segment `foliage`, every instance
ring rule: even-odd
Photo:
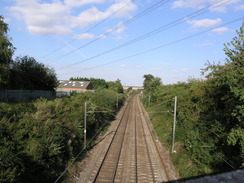
[[[92,84],[95,90],[102,90],[107,88],[107,84],[105,80],[104,79],[94,78],[88,78],[84,77],[86,78],[76,77],[77,78],[71,77],[70,80],[73,81],[91,81]]]
[[[146,93],[150,93],[152,91],[156,90],[158,86],[159,88],[160,84],[161,86],[162,84],[161,78],[157,77],[152,76],[154,75],[149,74],[148,75],[144,75],[143,78],[145,78],[143,84],[144,90],[145,88]]]
[[[13,89],[32,90],[54,90],[57,85],[58,82],[54,70],[47,67],[42,64],[37,62],[33,57],[23,56],[25,57],[18,57],[11,63],[10,76],[9,89]]]
[[[217,65],[209,64],[204,71],[211,71],[206,77],[208,78],[207,83],[211,88],[212,92],[206,93],[206,96],[212,99],[213,104],[209,104],[207,111],[211,112],[213,118],[216,119],[216,123],[222,128],[222,139],[218,142],[222,145],[220,149],[226,157],[227,161],[231,161],[234,167],[241,167],[243,162],[244,147],[243,146],[243,135],[239,134],[243,133],[244,121],[244,84],[243,80],[244,76],[244,29],[244,23],[238,32],[237,30],[238,37],[232,38],[234,40],[229,43],[224,45],[225,46],[224,50],[227,57],[227,62],[225,65],[215,64]],[[239,135],[234,135],[233,134],[234,130]]]
[[[10,41],[11,41],[11,39],[7,34],[8,30],[8,23],[7,25],[4,21],[4,19],[1,15],[0,18],[0,89],[4,89],[8,83],[9,75],[9,67],[12,60],[12,57],[15,49]]]
[[[118,78],[115,82],[111,81],[107,82],[108,88],[109,90],[116,91],[118,93],[123,93],[123,87],[120,80]]]
[[[56,75],[53,69],[50,69],[42,64],[38,63],[34,58],[26,56],[22,57],[17,57],[13,62],[12,57],[15,49],[10,41],[12,39],[7,35],[8,29],[8,25],[4,22],[4,18],[0,15],[0,89],[12,89],[35,90],[54,90],[58,83],[57,80]]]
[[[173,96],[178,96],[176,135],[176,154],[171,155],[182,177],[199,175],[214,172],[218,172],[229,171],[234,169],[243,168],[244,152],[244,94],[244,54],[243,50],[244,46],[244,25],[242,25],[235,38],[229,43],[224,45],[224,50],[227,57],[225,65],[207,63],[206,68],[202,70],[206,75],[206,80],[200,80],[192,78],[186,82],[180,82],[176,84],[168,85],[163,85],[157,84],[152,90],[152,84],[155,77],[150,75],[145,75],[144,85],[145,89],[143,102],[149,112],[156,131],[161,141],[168,147],[171,145],[171,136],[173,117],[172,111],[174,106]],[[148,97],[149,93],[151,97],[151,103],[148,108]]]
[[[84,102],[87,102],[87,111],[94,111],[94,113],[89,113],[87,119],[87,140],[89,141],[102,127],[106,127],[107,122],[113,119],[116,112],[117,93],[112,91],[104,90],[96,93],[88,92],[74,95],[69,98],[59,98],[52,100],[40,99],[33,102],[25,103],[0,103],[0,139],[0,182],[54,182],[72,159],[81,151],[84,146],[83,141],[84,119]],[[119,108],[123,105],[124,98],[123,95],[119,95]]]

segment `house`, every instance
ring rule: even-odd
[[[70,96],[71,91],[72,92],[76,92],[79,93],[87,91],[94,91],[94,89],[92,83],[89,81],[73,81],[61,80],[60,79],[59,84],[56,89],[56,95],[59,96],[64,96],[62,95]]]

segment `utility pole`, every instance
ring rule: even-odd
[[[176,119],[177,104],[177,96],[175,96],[174,112],[174,117],[173,128],[172,143],[172,148],[171,152],[174,153],[174,148],[175,134]]]
[[[86,149],[86,135],[87,121],[87,104],[85,101],[84,108],[84,149]]]

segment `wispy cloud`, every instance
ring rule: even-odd
[[[187,7],[196,8],[200,8],[204,5],[202,4],[208,1],[206,0],[176,0],[178,1],[174,1],[172,5],[173,8],[189,8]]]
[[[83,1],[79,0],[64,0],[64,4],[68,7],[72,8],[75,7],[79,7],[87,4],[96,3],[104,3],[104,0],[81,0]]]
[[[110,29],[109,29],[105,32],[110,33],[111,33],[115,35],[116,35],[116,39],[117,39],[119,40],[124,38],[128,36],[125,34],[123,34],[126,29],[126,27],[124,23],[123,22],[119,22],[114,28]]]
[[[235,9],[239,11],[240,10],[244,10],[244,4],[237,6],[235,6]]]
[[[121,68],[125,68],[127,66],[123,64],[122,64],[118,66]]]
[[[90,39],[94,37],[94,35],[92,35],[94,34],[85,33],[75,36],[76,39]]]
[[[103,34],[101,34],[97,37],[100,39],[105,39],[107,37]]]
[[[204,27],[204,28],[213,26],[219,24],[222,20],[220,18],[214,19],[209,19],[205,18],[207,19],[195,20],[187,20],[187,23],[192,25],[192,27],[197,28],[199,28]]]
[[[214,32],[218,34],[223,34],[228,31],[229,31],[229,28],[227,27],[218,27],[220,28],[213,29],[212,32]]]
[[[196,8],[198,9],[203,8],[209,6],[212,11],[218,11],[225,12],[227,9],[229,5],[236,4],[242,1],[240,0],[231,0],[227,1],[221,0],[177,0],[172,3],[172,8]],[[217,8],[214,8],[215,7]]]
[[[113,29],[108,29],[107,32],[110,33],[119,34],[125,31],[126,27],[124,24],[125,23],[119,22],[116,27],[112,28]]]

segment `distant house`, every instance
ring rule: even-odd
[[[57,96],[61,96],[65,95],[70,96],[71,91],[72,92],[76,92],[79,93],[87,91],[94,91],[94,89],[92,83],[89,81],[71,81],[61,80],[60,79],[59,84],[56,89],[56,92]]]

